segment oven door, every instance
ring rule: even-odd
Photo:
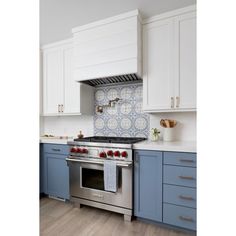
[[[119,206],[125,208],[132,209],[132,163],[125,163],[117,162],[118,174],[117,176],[118,180],[118,188],[116,193],[105,191],[104,186],[104,174],[103,161],[99,160],[94,161],[77,159],[67,158],[68,166],[69,164],[70,180],[70,193],[71,197],[75,197],[98,202],[109,204],[115,206]]]

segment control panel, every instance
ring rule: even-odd
[[[109,148],[94,147],[76,146],[72,146],[70,149],[70,155],[80,157],[95,158],[110,159],[119,160],[132,161],[132,151],[131,149],[127,149]]]

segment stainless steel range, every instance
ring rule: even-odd
[[[92,137],[89,137],[68,142],[70,146],[70,154],[66,159],[69,167],[70,177],[70,200],[79,205],[88,205],[124,214],[124,219],[129,221],[131,220],[133,205],[133,157],[132,144],[145,140],[145,138],[135,138],[107,137],[96,136]],[[105,165],[110,164],[115,165],[116,176],[111,176],[112,178],[116,178],[117,182],[116,191],[111,191],[106,189],[105,181],[110,181],[103,176],[107,176]]]

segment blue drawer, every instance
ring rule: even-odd
[[[179,186],[169,185],[164,184],[163,187],[163,202],[168,203],[189,207],[196,208],[196,190],[195,188],[183,187]]]
[[[196,210],[192,208],[190,208],[179,206],[168,204],[164,203],[166,204],[163,204],[163,222],[168,224],[193,230],[196,230]]]
[[[164,164],[173,165],[183,166],[196,167],[196,153],[192,153],[174,152],[164,152]]]
[[[60,144],[44,144],[43,147],[43,151],[46,153],[56,154],[67,155],[69,154],[69,147],[68,145]]]
[[[178,185],[182,186],[191,187],[196,187],[196,168],[188,167],[172,166],[168,165],[164,165],[163,174],[163,183],[168,184]]]

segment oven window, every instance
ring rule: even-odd
[[[103,170],[91,169],[86,168],[82,168],[82,187],[84,187],[93,189],[102,190],[104,191],[104,174]]]

